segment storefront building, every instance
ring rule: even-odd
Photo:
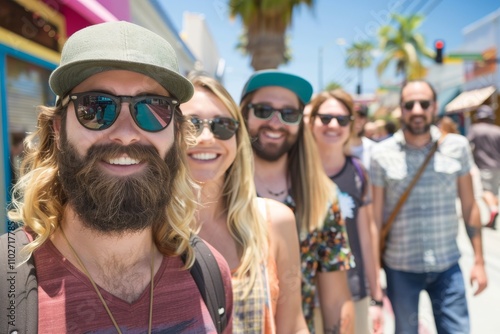
[[[458,118],[466,133],[469,126],[474,120],[475,112],[480,105],[487,104],[491,106],[496,112],[496,123],[500,125],[500,102],[498,90],[500,86],[500,65],[499,61],[500,39],[500,8],[494,12],[463,29],[464,44],[459,53],[470,54],[478,54],[482,55],[483,61],[464,61],[464,82],[462,86],[462,93],[446,105],[445,110],[447,114],[453,115]]]

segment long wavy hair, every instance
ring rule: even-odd
[[[199,87],[211,93],[221,101],[234,119],[238,121],[240,125],[236,133],[237,149],[235,159],[226,172],[222,192],[223,207],[227,212],[227,226],[231,235],[236,242],[240,256],[240,264],[235,274],[238,281],[245,282],[244,297],[250,292],[255,284],[261,283],[261,267],[267,260],[269,252],[269,229],[265,219],[260,212],[258,206],[255,185],[253,180],[254,174],[253,153],[248,133],[242,116],[237,105],[224,87],[214,79],[199,73],[192,73],[188,77],[195,87]]]
[[[288,158],[287,179],[291,179],[291,195],[296,204],[295,213],[298,232],[310,232],[317,228],[322,228],[327,210],[328,206],[336,201],[336,187],[324,172],[317,147],[310,129],[305,125],[303,117],[299,125],[298,139],[288,153]],[[246,124],[248,118],[249,109],[247,105],[251,102],[255,92],[251,92],[244,97],[240,104],[241,111]],[[301,103],[302,110],[305,106]]]
[[[25,155],[20,170],[20,177],[13,188],[12,201],[8,214],[10,220],[28,227],[34,234],[34,240],[23,248],[24,260],[28,259],[34,251],[44,244],[55,231],[59,228],[64,210],[68,202],[67,196],[58,180],[59,167],[57,161],[57,155],[58,149],[53,124],[56,119],[60,118],[64,127],[69,101],[69,97],[58,100],[55,107],[38,106],[39,112],[37,130],[28,136],[25,140]],[[193,190],[193,182],[189,176],[184,154],[187,144],[196,142],[194,135],[188,130],[188,126],[181,113],[180,109],[176,108],[174,114],[174,119],[171,124],[175,127],[174,132],[175,139],[174,144],[177,150],[179,162],[173,185],[171,202],[165,209],[168,222],[159,222],[152,227],[154,241],[160,252],[166,255],[173,255],[186,254],[186,269],[194,264],[194,252],[190,244],[190,228],[195,219],[195,210],[197,205]]]

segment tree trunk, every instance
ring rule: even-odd
[[[279,33],[260,30],[254,34],[249,34],[247,49],[252,56],[251,66],[256,70],[271,69],[276,69],[281,64],[285,63],[285,42],[283,33]]]
[[[254,70],[274,69],[285,62],[285,37],[286,25],[277,18],[269,18],[265,17],[260,19],[256,18],[254,22],[248,27],[248,38],[247,51],[252,57],[252,62],[251,64]]]

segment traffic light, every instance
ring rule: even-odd
[[[444,41],[442,40],[436,40],[434,44],[435,50],[435,62],[439,64],[442,64],[443,62],[443,57]]]

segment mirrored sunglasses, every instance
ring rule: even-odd
[[[118,117],[121,110],[122,103],[126,102],[129,103],[129,111],[137,126],[143,130],[149,132],[157,132],[166,128],[172,120],[175,108],[179,105],[179,101],[174,98],[162,96],[152,96],[148,95],[132,97],[130,96],[116,96],[99,92],[82,92],[68,95],[70,99],[74,104],[76,116],[81,125],[88,129],[97,131],[106,129],[113,125]]]
[[[402,103],[402,105],[404,109],[409,111],[413,110],[414,107],[417,102],[423,110],[427,110],[430,106],[432,103],[432,101],[430,100],[410,100],[412,101],[407,101]]]
[[[323,125],[328,125],[331,121],[332,119],[336,119],[339,125],[343,127],[349,125],[350,121],[353,120],[353,117],[349,115],[337,115],[321,114],[317,114],[317,116],[321,121]]]
[[[282,124],[289,125],[294,125],[298,124],[301,120],[303,115],[302,110],[291,108],[284,108],[280,109],[264,104],[248,104],[248,108],[253,110],[254,115],[258,118],[264,120],[268,120],[272,118],[276,111]]]
[[[231,138],[236,132],[239,126],[239,122],[231,118],[225,117],[218,117],[210,119],[201,119],[197,117],[191,117],[190,119],[196,130],[196,135],[199,136],[202,132],[205,125],[207,125],[210,130],[215,138],[222,140],[227,140]]]

